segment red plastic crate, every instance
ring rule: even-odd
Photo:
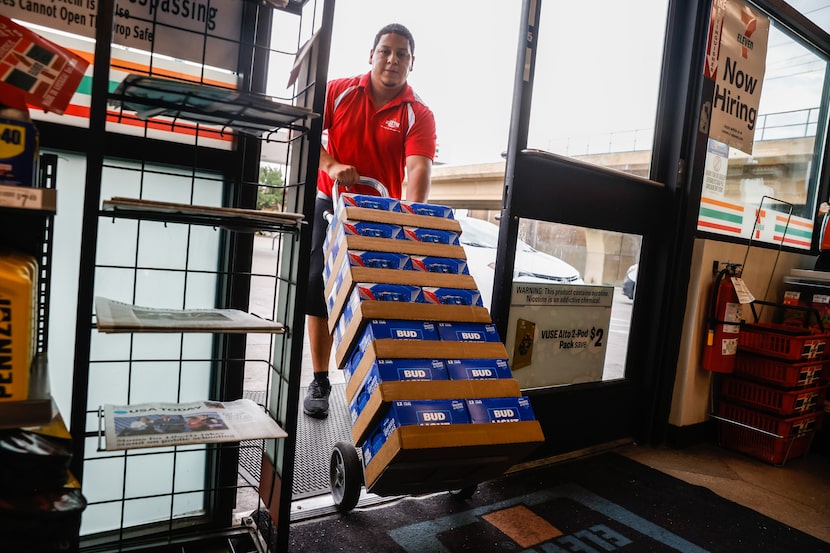
[[[726,376],[721,381],[721,399],[741,404],[770,413],[788,416],[808,413],[823,409],[827,393],[827,386],[823,381],[820,385],[807,388],[789,389],[780,389],[765,384],[734,377]]]
[[[802,360],[823,359],[830,334],[817,332],[801,328],[795,328],[791,326],[760,323],[743,325],[738,336],[739,349],[751,352],[770,356],[781,359]]]
[[[827,365],[830,364],[830,360],[815,360],[803,362],[785,361],[773,358],[743,352],[739,352],[736,358],[735,374],[787,388],[812,386],[821,384],[824,375],[828,374]]]
[[[719,415],[723,420],[719,420],[720,446],[746,454],[768,463],[781,466],[788,460],[807,455],[816,432],[821,426],[823,411],[795,417],[783,418],[760,412],[741,406],[722,402],[719,407]]]

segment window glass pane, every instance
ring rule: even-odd
[[[504,340],[514,376],[525,389],[619,379],[624,377],[631,320],[642,240],[642,236],[522,218],[519,223],[519,236],[516,244],[511,308]],[[490,308],[494,283],[498,221],[492,220],[486,211],[455,210],[455,217],[462,229],[460,240],[465,252],[469,271],[475,280],[485,307]]]
[[[820,169],[815,162],[820,156],[815,154],[819,115],[828,61],[789,36],[773,20],[769,36],[765,74],[761,94],[752,156],[710,139],[698,228],[702,231],[778,244],[783,239],[786,246],[809,249],[813,230],[813,216],[817,203],[817,176]],[[755,219],[755,209],[763,208],[759,221]]]
[[[438,143],[435,165],[461,165],[488,162],[500,162],[507,145],[522,2],[497,0],[422,0],[418,2],[390,2],[386,0],[337,0],[328,73],[330,79],[360,75],[369,71],[369,56],[375,35],[384,26],[393,22],[402,23],[412,32],[416,46],[412,68],[408,80],[417,94],[435,113]],[[285,86],[285,72],[271,72],[274,90]]]
[[[654,128],[668,0],[651,0],[633,3],[596,1],[585,2],[545,2],[542,7],[528,142],[528,147],[581,159],[641,176],[648,176]]]

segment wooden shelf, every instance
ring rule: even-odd
[[[56,210],[57,192],[54,188],[38,188],[4,185],[0,183],[0,208],[18,210],[28,212],[42,212],[45,214],[54,214]]]

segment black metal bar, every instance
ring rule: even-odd
[[[115,0],[101,0],[98,5],[98,14],[96,23],[95,62],[93,69],[89,130],[84,201],[81,237],[98,237],[98,203],[100,195],[106,133],[107,98],[109,82],[109,66],[104,60],[110,60]],[[73,377],[73,385],[70,433],[81,437],[85,431],[89,381],[89,362],[91,350],[91,328],[95,273],[96,239],[82,240],[79,264],[79,281],[75,328],[75,347]],[[72,442],[73,456],[71,468],[76,477],[82,482],[85,456],[85,440],[79,439]]]

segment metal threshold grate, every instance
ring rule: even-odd
[[[330,492],[329,473],[329,463],[334,444],[339,441],[352,442],[350,413],[344,396],[345,384],[332,384],[329,415],[326,419],[314,419],[302,413],[302,405],[299,406],[297,444],[294,479],[292,490],[294,499],[302,499],[326,494]],[[261,473],[262,440],[242,441],[240,451],[240,473],[251,485],[258,485]],[[266,391],[247,391],[243,396],[264,405]],[[300,397],[305,397],[305,388],[302,388]]]

